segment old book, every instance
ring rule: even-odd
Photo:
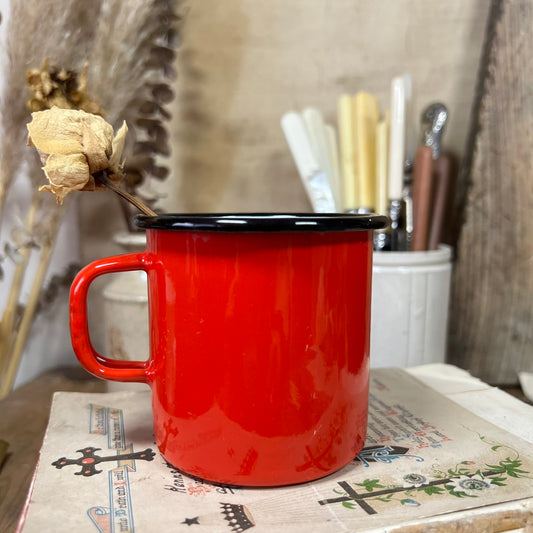
[[[153,441],[150,392],[76,393],[56,393],[35,479],[18,530],[27,533],[46,531],[109,532],[193,531],[211,533],[249,531],[253,533],[302,532],[416,531],[431,524],[434,532],[454,526],[459,531],[497,525],[500,531],[524,526],[533,511],[533,415],[533,408],[449,365],[429,365],[410,369],[372,369],[367,443],[361,453],[343,470],[317,481],[291,487],[255,489],[213,485],[186,475],[165,462]],[[309,457],[309,461],[320,461],[320,457]],[[199,381],[198,394],[203,394]]]

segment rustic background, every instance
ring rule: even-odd
[[[154,187],[164,196],[158,206],[170,212],[257,211],[306,211],[310,208],[280,127],[280,117],[288,110],[316,106],[330,123],[336,124],[337,97],[344,92],[371,91],[377,95],[382,108],[388,108],[390,80],[393,76],[410,72],[413,83],[413,104],[410,116],[414,134],[418,139],[421,110],[431,102],[441,101],[447,105],[450,116],[444,138],[444,147],[462,159],[467,141],[471,113],[490,2],[483,0],[450,0],[446,2],[411,0],[334,0],[299,0],[259,2],[252,0],[204,0],[200,2],[183,0],[178,3],[182,19],[180,30],[181,40],[176,61],[177,79],[174,85],[176,97],[172,105],[171,139],[170,178]],[[82,263],[119,251],[112,241],[113,232],[124,228],[115,197],[105,194],[85,195],[81,195]],[[101,316],[100,286],[95,285],[92,301],[95,316]],[[96,343],[101,335],[97,321],[93,326]]]
[[[330,123],[335,124],[337,100],[340,93],[367,90],[377,94],[382,108],[388,107],[390,79],[397,74],[410,73],[413,81],[412,132],[418,138],[421,109],[433,101],[443,101],[451,114],[444,138],[444,147],[457,155],[462,167],[459,184],[459,205],[465,208],[454,229],[463,236],[458,243],[450,326],[450,360],[492,383],[515,383],[519,371],[533,368],[531,233],[531,118],[533,69],[529,60],[533,46],[532,32],[527,24],[533,14],[530,0],[451,0],[445,3],[404,0],[271,1],[266,3],[249,0],[204,1],[176,0],[181,17],[180,44],[175,65],[178,75],[173,85],[176,97],[171,105],[172,119],[169,125],[172,153],[164,162],[171,168],[171,177],[153,187],[161,196],[158,209],[182,212],[245,211],[306,211],[310,209],[279,124],[284,111],[312,106],[319,108]],[[111,239],[115,231],[125,229],[116,198],[109,194],[80,195],[82,263],[120,251]],[[93,316],[101,317],[103,279],[92,291]],[[97,344],[102,335],[96,320],[93,335]],[[489,36],[484,39],[489,18]]]
[[[519,371],[533,371],[533,220],[531,216],[533,205],[533,183],[532,179],[533,157],[533,66],[531,59],[533,36],[529,23],[533,18],[533,3],[529,0],[493,1],[489,20],[486,43],[481,61],[479,85],[473,105],[472,123],[461,174],[462,185],[467,187],[457,199],[465,207],[457,228],[460,232],[456,264],[450,328],[450,361],[465,367],[484,380],[499,384],[516,382]]]
[[[160,204],[167,211],[181,212],[210,211],[306,210],[310,209],[280,127],[280,118],[287,110],[316,105],[330,123],[336,123],[337,98],[342,92],[373,91],[378,97],[383,108],[388,107],[390,79],[407,71],[413,78],[413,111],[411,115],[417,137],[420,110],[432,101],[442,101],[449,107],[450,118],[444,140],[447,148],[461,155],[464,149],[489,3],[484,0],[450,0],[446,2],[411,0],[338,0],[331,2],[324,0],[272,0],[265,2],[250,0],[205,0],[198,2],[188,0],[179,4],[182,15],[181,42],[177,57],[176,99],[173,103],[171,177],[158,188],[166,195]],[[91,195],[82,195],[83,223],[92,240],[85,239],[84,260],[99,257],[112,246],[103,238],[122,226],[113,198],[100,198],[100,207]]]

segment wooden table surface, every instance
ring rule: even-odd
[[[64,368],[45,373],[31,382],[17,389],[6,398],[0,402],[0,440],[9,443],[7,456],[0,468],[0,533],[11,533],[15,531],[22,508],[26,499],[48,421],[52,397],[55,391],[92,392],[105,392],[106,383],[93,377],[80,368]],[[525,398],[518,387],[508,387],[503,389],[524,401]]]
[[[106,390],[106,383],[93,377],[80,368],[66,368],[45,373],[31,382],[18,388],[0,403],[0,441],[8,442],[7,456],[0,466],[0,533],[11,533],[15,531],[19,516],[25,501],[36,464],[48,421],[53,392],[57,391],[102,392]]]

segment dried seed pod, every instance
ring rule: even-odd
[[[101,108],[87,93],[87,63],[80,71],[74,70],[68,70],[45,59],[40,69],[30,69],[26,71],[27,87],[31,97],[26,106],[32,111],[42,111],[55,106],[65,109],[80,109],[87,112],[103,116],[104,112]]]

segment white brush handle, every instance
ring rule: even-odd
[[[326,134],[328,145],[328,150],[331,168],[331,174],[330,179],[331,187],[335,202],[337,211],[341,212],[343,208],[342,189],[339,152],[336,129],[332,125],[326,124]]]
[[[331,163],[329,157],[328,145],[324,121],[321,112],[314,108],[305,108],[301,115],[303,119],[313,151],[320,167],[324,172],[331,184]]]
[[[284,114],[281,120],[281,125],[304,187],[315,212],[335,212],[335,205],[326,174],[322,171],[316,158],[302,117],[297,112],[289,112]]]
[[[376,212],[381,215],[386,215],[389,203],[388,178],[388,156],[389,158],[388,147],[389,125],[387,118],[378,122],[376,133]]]
[[[406,110],[406,80],[405,76],[394,77],[391,83],[391,99],[390,122],[389,159],[389,200],[400,200],[402,197],[405,157],[405,132]]]
[[[302,117],[297,113],[292,111],[283,115],[281,122],[281,126],[297,167],[298,171],[301,176],[306,176],[311,175],[319,170],[319,166],[310,143]]]

